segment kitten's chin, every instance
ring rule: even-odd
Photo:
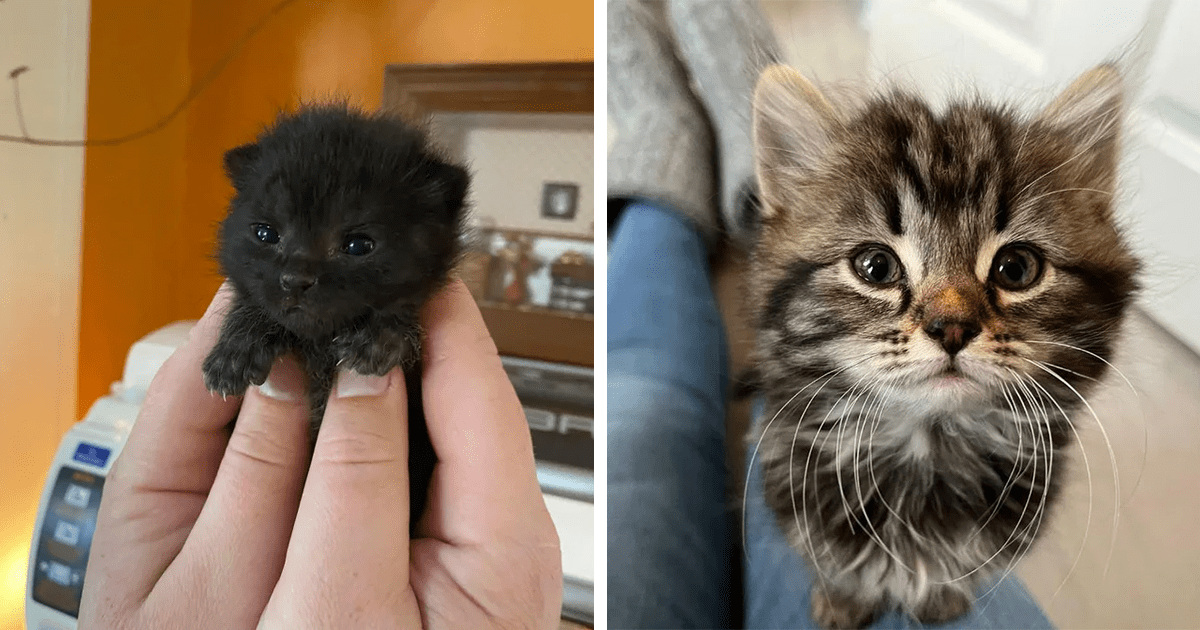
[[[310,310],[298,305],[282,308],[277,314],[276,320],[290,332],[302,338],[316,338],[325,335],[331,328],[329,321],[317,315]]]
[[[928,378],[923,385],[926,391],[938,396],[963,399],[973,397],[983,397],[986,393],[986,387],[961,371],[954,370],[941,373]]]
[[[947,360],[929,361],[925,368],[909,374],[903,387],[898,388],[904,391],[903,397],[911,400],[914,405],[925,408],[946,410],[968,408],[990,401],[992,394],[989,384],[992,374],[970,361],[952,361]]]
[[[957,411],[965,411],[988,405],[991,398],[987,387],[966,377],[949,375],[928,378],[923,381],[892,389],[891,399],[893,405],[898,405],[913,415],[920,416]]]

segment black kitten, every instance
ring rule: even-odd
[[[319,105],[282,115],[253,142],[228,151],[223,163],[236,192],[219,232],[218,262],[236,292],[218,341],[202,367],[208,389],[222,395],[241,395],[251,385],[262,385],[277,357],[291,350],[308,376],[313,443],[339,366],[364,374],[383,375],[398,365],[404,367],[409,401],[412,523],[419,517],[435,459],[424,422],[420,385],[421,330],[418,311],[445,282],[458,257],[469,173],[435,151],[417,127],[392,117],[364,114],[339,105]]]

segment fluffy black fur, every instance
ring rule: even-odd
[[[207,388],[222,395],[241,395],[251,385],[262,385],[277,357],[292,351],[307,373],[312,414],[311,433],[314,442],[337,369],[342,366],[364,374],[382,375],[399,365],[404,368],[408,390],[412,523],[419,518],[436,458],[424,423],[420,383],[421,330],[418,311],[445,282],[457,260],[469,174],[434,150],[420,129],[404,121],[383,115],[369,115],[338,105],[318,105],[281,116],[253,142],[233,149],[224,156],[225,169],[236,191],[219,232],[218,257],[222,271],[234,287],[235,297],[218,341],[202,367]]]

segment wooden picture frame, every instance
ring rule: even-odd
[[[539,62],[535,63],[462,64],[391,64],[385,68],[383,105],[409,114],[424,115],[439,111],[466,112],[588,113],[594,113],[594,67],[592,62]]]

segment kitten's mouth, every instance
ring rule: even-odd
[[[924,378],[925,382],[938,387],[965,387],[973,384],[977,384],[977,380],[973,377],[965,372],[959,362],[953,359],[948,359],[941,368],[931,372]]]
[[[317,328],[319,319],[313,311],[295,299],[285,299],[280,303],[278,319],[283,326],[297,334],[305,335],[313,332]]]

